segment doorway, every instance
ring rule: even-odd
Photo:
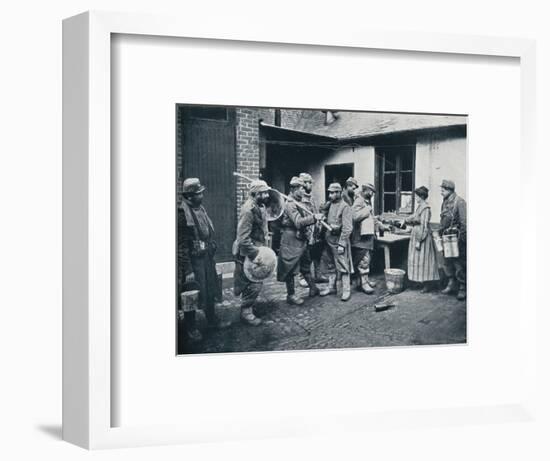
[[[354,176],[354,163],[342,163],[344,164],[326,165],[324,169],[325,179],[325,192],[326,200],[328,200],[328,194],[327,190],[330,184],[335,182],[340,184],[344,188],[347,179]]]
[[[216,233],[217,250],[216,255],[216,262],[232,261],[232,244],[235,237],[236,227],[236,187],[233,172],[236,168],[236,150],[235,129],[236,117],[234,108],[218,106],[177,105],[178,138],[177,147],[177,154],[181,161],[181,170],[179,174],[181,178],[197,177],[206,188],[203,203],[213,223]]]

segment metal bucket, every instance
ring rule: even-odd
[[[405,271],[400,269],[395,269],[391,268],[389,269],[385,269],[384,273],[385,273],[386,284],[387,290],[391,293],[400,293],[404,287]]]
[[[445,258],[459,257],[458,236],[455,234],[448,234],[443,236],[443,249]]]
[[[442,239],[438,231],[434,231],[432,232],[432,236],[435,246],[436,250],[441,253],[444,251]]]
[[[191,290],[189,291],[185,291],[181,293],[181,307],[184,313],[185,312],[197,310],[198,306],[199,290]]]

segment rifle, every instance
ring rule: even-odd
[[[291,197],[281,192],[276,189],[270,187],[270,189],[276,192],[282,196],[282,197],[288,201],[293,201],[296,205],[300,209],[311,215],[316,215],[306,207],[302,205]],[[254,180],[242,174],[234,171],[232,175],[240,177],[250,182]],[[332,231],[332,228],[327,223],[323,221],[319,221],[327,230]]]

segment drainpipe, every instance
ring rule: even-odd
[[[281,125],[281,109],[275,109],[274,118],[274,125],[280,127]]]

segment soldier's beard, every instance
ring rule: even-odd
[[[197,207],[201,206],[203,200],[201,196],[201,198],[195,197],[190,197],[189,200],[191,204],[193,207]]]

